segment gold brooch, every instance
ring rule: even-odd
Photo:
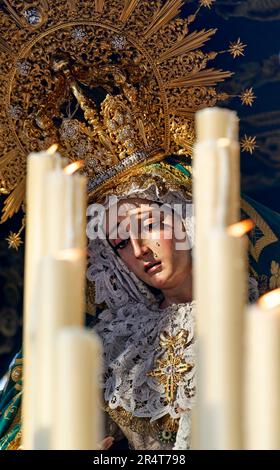
[[[192,369],[193,364],[187,363],[182,355],[177,353],[178,347],[182,347],[187,343],[188,332],[185,330],[181,330],[176,336],[172,336],[165,332],[160,335],[160,347],[168,350],[164,354],[165,357],[156,361],[157,367],[146,375],[156,378],[159,384],[164,385],[165,389],[166,399],[168,403],[172,403],[174,401],[178,385],[186,373]]]

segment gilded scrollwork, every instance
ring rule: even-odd
[[[209,62],[216,56],[215,52],[204,53],[202,48],[215,32],[215,29],[192,31],[192,25],[200,8],[192,10],[186,19],[177,18],[184,2],[180,0],[130,0],[60,1],[42,0],[22,2],[18,0],[6,0],[0,15],[0,26],[3,33],[0,44],[0,97],[2,104],[0,112],[0,123],[4,131],[0,146],[0,163],[1,193],[12,194],[10,201],[4,208],[3,221],[19,208],[19,194],[17,187],[25,176],[26,158],[29,152],[42,150],[57,141],[61,155],[73,161],[79,159],[85,160],[84,172],[89,176],[91,193],[116,181],[120,182],[128,168],[159,160],[169,153],[190,153],[194,138],[192,121],[194,112],[202,107],[214,104],[218,98],[214,85],[225,79],[230,73],[207,68]]]

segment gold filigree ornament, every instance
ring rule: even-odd
[[[3,131],[0,142],[0,192],[9,197],[5,200],[1,222],[5,221],[21,208],[25,193],[26,158],[30,152],[46,149],[54,143],[58,143],[61,155],[72,161],[84,159],[83,171],[88,177],[89,200],[97,200],[112,188],[122,183],[127,175],[138,175],[148,163],[160,161],[168,154],[191,155],[194,138],[194,112],[228,98],[227,94],[216,92],[215,85],[233,74],[227,71],[217,70],[207,64],[217,57],[218,52],[203,52],[202,48],[215,33],[215,28],[197,30],[192,26],[201,7],[211,7],[213,1],[199,0],[197,9],[188,6],[190,15],[184,19],[178,18],[185,0],[42,0],[23,2],[19,0],[3,0],[0,13],[1,36],[0,41],[0,127]],[[244,52],[240,42],[235,48],[235,56]],[[19,246],[14,236],[9,238],[10,246]],[[234,50],[232,45],[227,52]]]
[[[175,398],[178,385],[182,380],[187,372],[188,372],[193,368],[193,364],[187,363],[182,354],[178,353],[178,349],[183,347],[187,344],[188,332],[185,330],[181,330],[177,335],[173,336],[165,332],[160,335],[160,349],[164,349],[166,350],[163,355],[163,358],[157,359],[156,364],[156,368],[147,374],[147,375],[156,379],[158,383],[164,385],[166,399],[167,403],[172,403]]]

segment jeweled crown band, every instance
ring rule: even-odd
[[[126,158],[116,165],[112,167],[107,170],[100,173],[95,177],[89,179],[88,186],[88,192],[91,197],[97,190],[97,189],[101,189],[102,185],[107,183],[114,178],[120,178],[127,174],[127,171],[131,171],[132,174],[134,168],[139,165],[144,164],[149,159],[149,163],[162,160],[164,157],[164,151],[159,148],[150,148],[152,149],[139,150],[134,153]],[[114,180],[114,185],[116,185],[118,181]]]

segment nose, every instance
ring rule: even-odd
[[[143,240],[136,238],[131,237],[131,243],[133,248],[134,256],[138,259],[145,255],[145,254],[149,252],[149,248]]]

